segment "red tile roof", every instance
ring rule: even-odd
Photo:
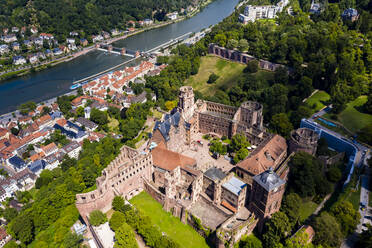
[[[196,160],[190,157],[185,156],[179,153],[174,152],[158,146],[152,150],[152,154],[154,165],[168,171],[172,171],[178,166],[184,167],[189,166],[193,166],[196,164]]]
[[[282,137],[278,135],[274,135],[266,140],[251,153],[249,155],[246,159],[238,163],[236,166],[254,175],[257,175],[267,170],[271,167],[275,170],[279,163],[278,159],[281,155],[287,151],[287,147],[286,140]]]

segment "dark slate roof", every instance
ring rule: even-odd
[[[356,16],[358,15],[358,11],[356,9],[350,8],[348,9],[347,9],[343,12],[342,16],[345,17],[351,17]]]
[[[60,111],[56,111],[52,113],[50,113],[51,118],[54,119],[59,118],[63,115],[62,114]]]
[[[9,159],[9,163],[15,167],[15,168],[19,169],[23,168],[26,164],[24,161],[24,160],[17,156],[14,156]]]
[[[32,163],[27,167],[34,173],[36,173],[41,170],[45,168],[46,166],[46,162],[43,160],[36,160],[36,161]]]
[[[254,182],[255,181],[267,191],[269,192],[276,188],[277,188],[282,185],[285,184],[285,181],[280,178],[273,170],[270,166],[269,170],[266,171],[260,174],[253,177]]]
[[[99,126],[95,123],[85,118],[81,117],[77,118],[76,122],[83,126],[84,126],[90,129],[94,129],[98,127]]]
[[[226,177],[226,174],[222,171],[219,169],[215,167],[213,167],[209,169],[205,172],[204,171],[204,175],[214,181],[219,180],[221,180]]]
[[[167,114],[165,115],[165,119],[163,122],[157,121],[155,124],[154,131],[158,129],[160,129],[159,130],[166,141],[170,140],[169,139],[169,132],[171,128],[171,126],[178,127],[180,122],[181,116],[180,112],[176,111],[175,113],[171,114]]]
[[[55,129],[57,129],[61,130],[61,133],[64,134],[70,138],[76,139],[79,138],[83,137],[86,133],[80,127],[75,124],[72,123],[68,121],[67,123],[69,127],[74,129],[78,131],[76,132],[72,132],[74,131],[67,130],[63,127],[58,124],[56,124],[52,127]]]

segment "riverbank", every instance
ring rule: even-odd
[[[43,70],[48,69],[57,65],[61,63],[70,61],[88,53],[95,50],[95,44],[92,45],[74,53],[65,56],[49,62],[49,61],[36,66],[35,67],[31,65],[27,65],[28,68],[24,68],[14,71],[0,74],[0,85],[8,80],[13,79],[19,77],[25,76],[31,73],[35,72],[39,72]],[[215,0],[206,0],[199,5],[196,9],[189,14],[180,17],[175,20],[171,20],[149,26],[135,31],[130,33],[104,40],[104,43],[109,44],[122,40],[126,39],[144,32],[156,29],[180,22],[192,17],[201,11],[209,4]]]

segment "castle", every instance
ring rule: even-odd
[[[285,181],[288,170],[282,163],[285,159],[287,154],[287,146],[284,138],[267,133],[263,125],[262,105],[256,102],[245,102],[240,107],[236,107],[200,100],[194,102],[194,94],[191,86],[183,86],[180,90],[178,107],[156,124],[151,138],[146,148],[140,151],[124,146],[121,150],[119,156],[102,172],[102,176],[96,179],[97,187],[94,191],[77,195],[76,205],[83,219],[89,224],[88,217],[90,212],[96,209],[107,211],[111,208],[111,202],[115,195],[122,195],[128,200],[143,190],[147,191],[152,197],[162,204],[165,210],[180,218],[182,222],[187,223],[197,229],[196,219],[200,220],[205,229],[196,231],[205,236],[206,227],[215,232],[215,242],[217,247],[224,247],[226,242],[233,244],[239,240],[242,235],[249,234],[257,226],[261,229],[266,219],[279,210],[285,189]],[[204,144],[197,140],[200,134],[208,134],[218,137],[224,136],[231,137],[238,133],[244,134],[251,143],[257,147],[245,160],[229,169],[215,165],[204,168],[200,166],[203,162],[195,155],[203,152]],[[189,155],[193,148],[200,149]],[[194,144],[199,144],[199,148]]]

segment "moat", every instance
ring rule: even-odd
[[[17,106],[24,102],[31,101],[40,102],[69,92],[72,82],[100,72],[119,64],[132,58],[97,51],[93,51],[71,61],[63,63],[49,69],[22,77],[6,81],[0,84],[0,114],[16,110]],[[234,7],[238,4],[239,0],[217,0],[205,7],[202,11],[191,18],[156,29],[150,30],[117,42],[113,45],[117,47],[125,47],[132,50],[146,51],[177,37],[190,32],[197,32],[212,25],[216,24],[229,15],[234,11]]]

